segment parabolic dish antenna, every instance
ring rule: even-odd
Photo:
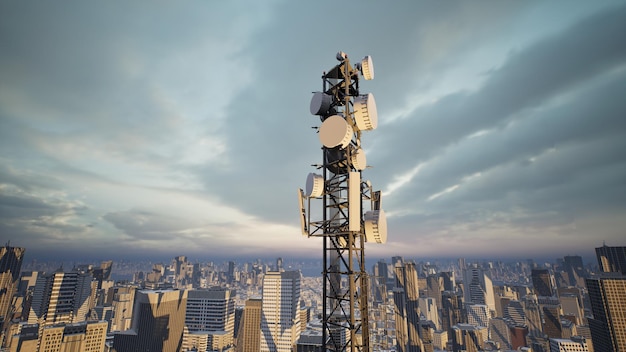
[[[326,119],[319,128],[319,137],[321,144],[328,148],[333,148],[339,146],[344,149],[351,141],[353,134],[353,129],[343,117],[338,115],[333,115]]]
[[[361,68],[362,74],[365,80],[370,80],[374,79],[374,68],[372,58],[368,55],[363,58],[361,62]]]
[[[310,173],[307,177],[306,186],[306,193],[307,197],[318,198],[323,194],[324,188],[324,180],[323,176],[314,173]]]
[[[385,214],[383,210],[373,210],[367,212],[364,216],[364,225],[366,240],[367,242],[382,243],[386,243],[387,239],[387,223]]]
[[[355,149],[351,155],[351,161],[353,166],[358,170],[364,170],[366,167],[366,156],[364,151],[361,148]]]
[[[311,100],[310,105],[310,111],[312,115],[323,115],[327,113],[330,108],[332,101],[332,96],[329,95],[322,92],[315,92]]]
[[[361,95],[355,98],[354,103],[354,115],[355,123],[359,130],[364,131],[372,130],[377,128],[377,111],[375,102],[374,97],[370,92],[366,95]]]

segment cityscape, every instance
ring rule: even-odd
[[[626,352],[626,98],[626,3],[622,0],[593,1],[578,0],[486,2],[401,0],[394,2],[283,1],[99,2],[38,2],[0,2],[0,246],[0,352],[482,352]]]
[[[25,248],[5,246],[0,249],[0,313],[2,317],[2,351],[177,351],[262,352],[281,351],[312,352],[327,351],[322,342],[322,275],[311,273],[312,262],[256,259],[248,262],[192,262],[185,256],[178,256],[165,263],[153,263],[148,270],[136,270],[147,264],[126,262],[123,268],[132,272],[132,278],[112,280],[115,270],[122,269],[111,261],[81,264],[42,271],[29,269],[47,267],[48,263],[24,263]],[[626,248],[604,245],[595,248],[597,262],[585,263],[580,255],[569,255],[551,262],[470,260],[463,258],[435,263],[396,256],[378,260],[368,269],[367,292],[370,350],[406,352],[459,351],[621,351],[626,347]],[[348,327],[336,331],[345,340]]]

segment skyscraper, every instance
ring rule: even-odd
[[[531,276],[534,289],[537,296],[553,296],[555,292],[554,291],[554,286],[552,281],[552,277],[550,273],[547,269],[532,269]]]
[[[300,303],[301,275],[299,271],[284,271],[282,272],[267,272],[263,281],[263,288],[261,330],[261,352],[290,352],[300,336]]]
[[[398,338],[398,351],[405,352],[421,351],[422,347],[421,339],[419,334],[420,328],[419,294],[417,270],[414,262],[405,262],[403,266],[395,266],[396,285],[397,287],[394,291],[394,301],[396,313],[396,331],[398,335],[406,336],[406,343]],[[407,329],[404,331],[397,331],[400,329]]]
[[[42,275],[37,277],[32,303],[28,320],[29,324],[36,324],[47,325],[61,323],[72,323],[84,321],[86,320],[89,309],[93,307],[92,283],[93,277],[89,274],[81,274],[77,272],[71,272],[65,273],[61,269],[48,275]]]
[[[2,322],[9,322],[12,318],[11,305],[13,297],[17,289],[25,249],[18,247],[10,247],[7,243],[4,247],[0,247],[0,318]],[[2,323],[0,327],[4,327]]]
[[[472,325],[477,326],[489,327],[490,314],[487,306],[483,304],[467,304],[466,307],[468,324]]]
[[[442,294],[442,329],[448,332],[449,336],[453,335],[452,327],[457,324],[463,322],[463,300],[461,295],[454,292],[448,291],[444,291]]]
[[[467,303],[482,304],[487,305],[490,311],[496,311],[495,299],[492,281],[484,272],[481,268],[474,264],[474,265],[464,270],[464,302]]]
[[[222,288],[219,287],[206,290],[188,290],[187,297],[185,319],[185,325],[189,333],[195,333],[224,332],[222,342],[227,345],[233,345],[235,306],[235,290]],[[184,347],[191,348],[191,346],[185,346]],[[185,341],[187,336],[184,336]]]
[[[595,248],[596,253],[599,267],[602,272],[621,272],[622,275],[626,275],[626,247],[610,247],[605,245],[601,247]]]
[[[130,330],[115,333],[113,346],[117,352],[154,351],[179,351],[182,347],[186,304],[188,291],[184,290],[136,290],[132,326]]]
[[[242,320],[238,334],[237,340],[237,352],[256,352],[260,351],[261,333],[260,333],[262,310],[263,301],[260,299],[251,298],[251,299],[246,300]]]
[[[542,322],[540,309],[539,304],[535,295],[527,295],[523,298],[524,314],[526,320],[526,324],[528,328],[528,335],[532,337],[539,337],[543,336],[542,327]]]
[[[495,317],[489,321],[489,335],[491,340],[499,343],[503,351],[504,350],[511,350],[512,348],[509,324],[507,322],[504,318]]]
[[[588,278],[586,281],[592,308],[593,318],[588,318],[594,349],[596,351],[626,351],[626,276],[616,273],[607,274],[594,278]]]

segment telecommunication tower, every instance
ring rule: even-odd
[[[307,178],[305,190],[298,189],[302,234],[307,237],[321,237],[323,242],[323,322],[322,336],[326,351],[370,351],[368,317],[368,279],[365,264],[365,242],[386,243],[387,225],[385,214],[381,207],[381,191],[374,191],[370,182],[362,180],[361,173],[366,167],[366,158],[361,143],[361,133],[376,129],[378,122],[375,100],[371,93],[361,94],[359,90],[359,77],[369,80],[375,78],[372,57],[367,56],[353,66],[344,52],[339,52],[336,57],[339,63],[322,75],[322,91],[314,92],[310,105],[310,114],[319,116],[322,123],[316,128],[322,147],[322,165],[314,165],[320,173],[310,173]],[[321,204],[321,207],[312,208],[312,204]]]

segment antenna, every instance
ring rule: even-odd
[[[365,243],[385,243],[387,238],[387,220],[381,207],[381,191],[373,192],[370,181],[361,181],[363,170],[367,168],[366,157],[361,144],[361,133],[377,129],[378,119],[373,94],[359,94],[359,76],[369,81],[375,77],[372,58],[368,56],[352,67],[347,54],[340,52],[335,56],[339,63],[322,75],[322,91],[314,92],[310,105],[310,114],[319,116],[322,125],[317,129],[319,141],[322,145],[322,165],[315,165],[323,174],[309,173],[306,183],[306,192],[300,189],[298,193],[302,234],[308,237],[321,237],[323,241],[323,308],[322,337],[325,351],[370,351],[368,299],[368,280],[365,264]],[[311,202],[322,205],[321,219],[311,220]],[[307,208],[303,205],[307,198]]]

